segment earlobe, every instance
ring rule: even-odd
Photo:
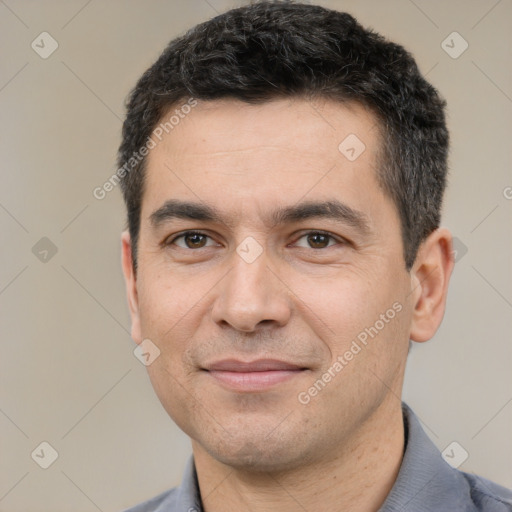
[[[141,344],[142,338],[139,313],[138,295],[137,290],[136,276],[133,265],[131,241],[129,233],[126,231],[123,232],[121,237],[122,247],[122,266],[126,288],[127,298],[131,319],[131,334],[132,338],[137,344]]]
[[[454,265],[454,260],[452,250],[452,234],[445,228],[438,228],[427,237],[420,247],[411,273],[411,294],[414,298],[413,303],[412,318],[410,338],[417,342],[423,342],[432,338],[439,327],[444,315],[449,281]]]

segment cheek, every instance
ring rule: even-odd
[[[296,281],[293,291],[300,300],[296,301],[300,316],[306,318],[316,337],[323,341],[330,353],[330,361],[326,361],[324,371],[329,368],[338,357],[343,357],[344,374],[361,374],[353,377],[356,381],[363,378],[360,368],[372,368],[377,372],[388,374],[389,369],[403,359],[408,341],[407,325],[408,317],[405,288],[402,284],[403,278],[389,266],[383,264],[378,272],[351,268],[341,269],[337,274],[323,277],[302,278]]]
[[[334,345],[342,344],[367,326],[370,320],[373,324],[386,298],[379,296],[376,292],[375,278],[369,276],[358,270],[344,268],[335,273],[323,276],[300,277],[296,279],[292,290],[298,299],[295,302],[297,306],[301,310],[299,314],[306,316],[312,324],[317,326],[318,330],[325,333],[328,338],[332,339]]]
[[[186,410],[187,396],[186,389],[190,389],[189,374],[187,368],[182,365],[182,357],[187,347],[188,342],[197,330],[201,315],[197,314],[201,304],[201,298],[205,293],[192,285],[190,278],[185,285],[176,275],[168,272],[152,272],[152,269],[144,268],[144,277],[139,284],[139,307],[142,335],[155,343],[160,351],[159,357],[150,365],[146,368],[153,387],[160,401],[171,417],[180,425],[182,416]]]
[[[178,374],[174,368],[170,367],[168,357],[162,355],[152,363],[147,369],[150,380],[154,390],[161,404],[171,418],[180,428],[186,432],[190,429],[190,425],[195,422],[191,419],[198,413],[197,409],[201,406],[201,401],[195,399],[194,393],[191,392],[191,384],[188,380],[186,374]]]
[[[179,343],[186,341],[193,333],[197,326],[196,313],[201,307],[202,301],[208,288],[194,286],[194,282],[188,279],[186,285],[178,278],[162,272],[158,273],[146,272],[138,286],[139,300],[139,313],[143,338],[149,338],[157,344],[162,352],[168,352],[172,348],[173,353],[179,352]]]

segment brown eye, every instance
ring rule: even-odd
[[[175,245],[181,248],[186,249],[198,249],[206,247],[211,245],[215,245],[213,241],[209,236],[203,233],[199,232],[185,232],[166,243],[166,245]]]
[[[295,244],[296,246],[308,249],[313,249],[317,250],[321,249],[325,249],[333,245],[336,245],[342,243],[332,235],[328,233],[316,231],[310,231],[309,233],[305,233],[299,238]]]
[[[204,235],[196,233],[192,233],[190,234],[184,235],[184,240],[187,247],[192,248],[200,248],[205,246],[207,237]]]
[[[327,247],[331,238],[330,236],[324,234],[318,233],[315,233],[307,235],[307,239],[310,246],[315,249],[319,249]]]

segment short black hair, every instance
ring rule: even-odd
[[[143,74],[127,100],[127,113],[123,128],[118,163],[125,171],[119,177],[128,215],[128,226],[132,241],[132,253],[135,270],[137,266],[137,248],[144,183],[146,157],[138,155],[155,128],[174,106],[194,100],[237,99],[253,105],[285,97],[300,97],[308,99],[332,99],[344,102],[358,102],[371,110],[379,121],[382,143],[377,172],[378,183],[395,203],[400,217],[405,265],[408,270],[412,267],[420,244],[440,223],[442,200],[446,182],[448,145],[449,139],[444,113],[445,103],[434,87],[423,78],[413,57],[401,46],[362,26],[350,14],[303,3],[263,1],[228,11],[194,27],[182,36],[172,40],[155,63]]]

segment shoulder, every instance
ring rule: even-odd
[[[164,492],[153,498],[125,511],[126,512],[198,512],[202,510],[196,471],[193,457],[190,457],[185,468],[182,480],[181,485]]]
[[[395,483],[379,512],[392,512],[410,510],[429,512],[445,511],[484,512],[512,512],[512,491],[475,474],[463,472],[447,463],[437,448],[424,431],[418,419],[411,409],[403,403],[405,439],[405,448],[401,466]]]
[[[512,491],[480,476],[463,472],[459,472],[465,478],[469,485],[472,499],[479,511],[488,512],[512,512]]]
[[[176,500],[178,489],[174,488],[164,492],[153,498],[125,511],[126,512],[172,512],[177,509],[177,500]],[[187,511],[179,511],[182,512],[189,512]]]

